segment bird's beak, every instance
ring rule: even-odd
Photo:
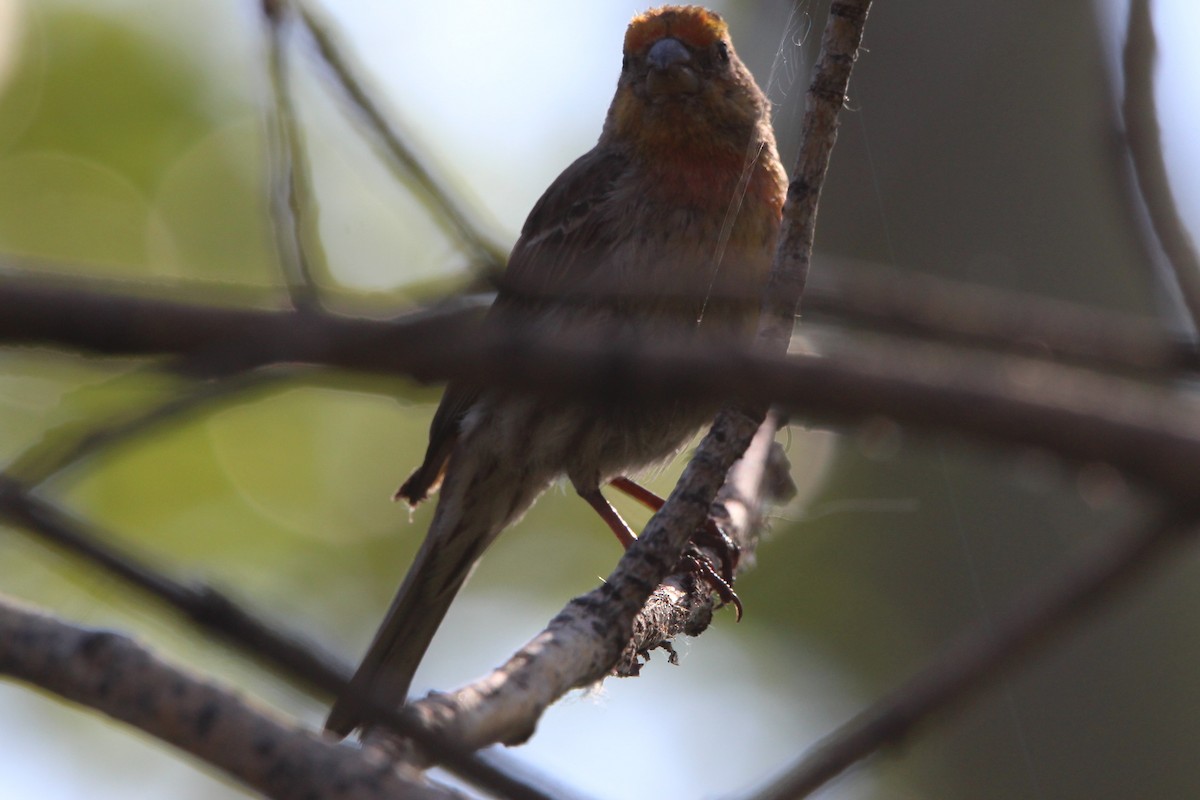
[[[699,92],[700,86],[699,78],[691,67],[691,53],[678,39],[667,37],[655,42],[648,51],[646,59],[650,68],[647,77],[647,89],[650,95],[688,94]]]

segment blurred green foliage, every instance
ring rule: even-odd
[[[248,58],[254,45],[253,28],[230,31],[242,40],[236,67],[251,80],[220,82],[203,72],[204,64],[179,56],[187,42],[154,37],[124,18],[77,3],[44,2],[21,5],[15,58],[0,104],[0,248],[10,254],[53,260],[91,275],[218,280],[253,285],[277,285],[263,191],[263,147],[258,103],[265,88],[261,73]],[[174,14],[202,23],[212,13],[199,13],[183,4],[174,4]]]

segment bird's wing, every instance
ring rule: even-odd
[[[620,232],[614,229],[618,210],[611,201],[614,186],[628,167],[628,158],[622,152],[598,146],[573,162],[550,186],[531,210],[505,270],[497,305],[502,308],[528,300],[537,303],[539,298],[563,299],[590,279],[611,249],[613,242]]]
[[[627,158],[618,152],[597,147],[577,159],[552,183],[530,212],[504,272],[498,297],[490,316],[494,320],[506,315],[518,321],[526,306],[537,307],[543,298],[563,299],[591,278],[618,232],[612,230],[610,197],[615,182],[627,167]],[[432,421],[424,461],[396,494],[414,506],[437,489],[460,432],[463,419],[479,395],[479,388],[465,381],[450,382]]]

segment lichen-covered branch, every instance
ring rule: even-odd
[[[465,747],[475,748],[498,742],[515,744],[529,737],[544,709],[568,691],[601,680],[610,669],[621,675],[636,674],[639,656],[681,635],[699,635],[713,619],[714,586],[686,567],[673,571],[656,587],[634,621],[632,637],[623,642],[623,654],[613,668],[607,586],[628,579],[622,574],[623,562],[603,586],[572,602],[550,622],[548,627],[497,670],[469,685],[449,693],[435,693],[405,709],[415,723]],[[747,455],[736,463],[714,505],[713,515],[747,561],[753,558],[763,500],[781,500],[789,497],[790,479],[784,476],[786,461],[773,441],[779,418],[771,414],[760,428]],[[719,552],[707,553],[717,565],[730,554]]]

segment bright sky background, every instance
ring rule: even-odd
[[[471,0],[449,3],[397,3],[390,0],[342,0],[322,4],[343,30],[386,97],[403,98],[405,119],[419,120],[423,142],[445,166],[470,176],[473,189],[510,235],[515,234],[539,194],[567,164],[595,144],[619,72],[620,44],[634,5],[611,2],[574,4],[566,14],[557,0],[530,0],[507,4],[501,14],[494,3]],[[540,30],[537,47],[529,47],[528,30]],[[428,31],[457,31],[454,36],[428,36]],[[608,69],[579,69],[605,63]]]
[[[1200,243],[1200,49],[1197,45],[1197,37],[1200,33],[1200,5],[1194,0],[1157,0],[1155,20],[1159,39],[1161,61],[1158,76],[1158,104],[1166,158],[1176,200],[1190,223],[1194,240]]]
[[[496,14],[496,4],[479,0],[458,0],[452,3],[398,3],[391,0],[340,0],[323,4],[345,32],[388,97],[403,97],[408,118],[420,120],[437,137],[426,142],[444,164],[467,168],[474,191],[506,232],[515,233],[532,203],[559,170],[594,143],[616,80],[619,63],[614,55],[630,15],[642,6],[615,2],[576,4],[567,15],[554,0],[523,0]],[[1200,27],[1200,6],[1196,0],[1154,0],[1155,18],[1160,50],[1158,95],[1165,150],[1174,190],[1195,237],[1200,240],[1200,47],[1195,46]],[[1128,0],[1097,0],[1097,4],[1108,9],[1109,37],[1118,59]],[[472,133],[486,127],[498,152],[481,151]],[[536,50],[527,47],[525,32],[531,28],[542,31]],[[457,37],[423,36],[421,31],[458,30]],[[530,165],[538,172],[514,176],[514,165]],[[580,73],[576,65],[610,65]]]

